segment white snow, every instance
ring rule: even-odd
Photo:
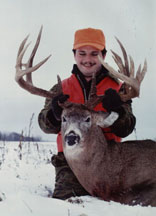
[[[154,207],[128,206],[113,202],[106,202],[94,197],[86,196],[73,198],[71,202],[51,198],[52,192],[54,188],[55,176],[55,171],[50,162],[51,156],[56,153],[56,143],[27,143],[29,142],[22,143],[22,147],[21,149],[18,142],[0,142],[0,198],[4,199],[0,203],[0,216],[152,216],[156,215],[156,208]]]

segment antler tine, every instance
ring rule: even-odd
[[[34,57],[39,46],[42,32],[43,28],[43,26],[41,26],[37,39],[34,47],[32,51],[27,64],[31,67],[32,66]]]
[[[135,71],[135,67],[133,59],[129,54],[130,64],[130,77],[133,77],[134,79]]]
[[[96,78],[95,73],[93,73],[92,78],[91,87],[89,95],[88,100],[90,100],[96,96]]]
[[[27,63],[28,68],[29,67],[32,67],[33,62],[34,58],[35,55],[37,50],[40,43],[41,36],[42,32],[43,26],[41,26],[37,39],[34,47],[31,54],[29,59]],[[28,74],[26,74],[26,80],[31,83],[32,83],[32,74],[30,73]]]
[[[57,93],[58,91],[58,95],[62,93],[63,93],[62,84],[61,79],[59,75],[57,75],[58,88]]]
[[[19,49],[17,56],[16,64],[15,68],[16,68],[15,80],[18,82],[21,78],[22,77],[28,72],[26,70],[22,70],[22,66],[26,67],[24,66],[26,65],[22,63],[22,60],[25,53],[27,49],[30,44],[30,43],[25,46],[27,47],[24,47],[28,38],[28,35],[22,42]]]
[[[124,69],[125,67],[124,73],[125,75],[129,76],[129,65],[128,60],[127,53],[124,47],[120,41],[116,36],[115,38],[117,41],[118,42],[123,54],[125,64]]]
[[[97,96],[96,91],[96,77],[95,73],[93,73],[92,78],[91,88],[90,91],[88,99],[89,100],[85,102],[85,106],[90,109],[92,110],[95,106],[101,102],[104,96]]]
[[[144,78],[145,75],[147,71],[147,62],[145,58],[143,69],[141,71],[141,65],[139,66],[136,76],[136,78],[140,84]]]
[[[28,34],[26,37],[22,42],[20,46],[18,51],[17,58],[17,60],[19,56],[24,48],[26,42],[29,36]]]
[[[40,41],[42,30],[42,26],[38,35],[36,43],[31,54],[27,63],[25,64],[22,63],[22,60],[25,53],[30,43],[26,45],[26,44],[28,37],[28,36],[23,40],[19,48],[17,56],[16,64],[15,69],[16,67],[16,72],[15,79],[18,84],[23,88],[33,94],[44,97],[49,98],[51,98],[57,95],[58,94],[57,91],[54,95],[52,92],[33,86],[31,78],[31,73],[35,71],[40,67],[49,59],[51,55],[50,55],[46,58],[34,66],[32,66],[34,57],[38,48]],[[27,77],[26,82],[23,78],[24,75],[29,75],[30,73],[30,77]],[[22,69],[22,67],[25,67],[25,69]],[[60,80],[59,82],[61,82]],[[61,88],[62,90],[62,87]]]
[[[123,62],[120,56],[112,50],[111,51],[113,55],[114,56],[112,56],[115,62],[119,68],[119,72],[123,74],[125,73],[125,69],[123,65]]]

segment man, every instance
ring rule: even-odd
[[[108,71],[101,64],[98,58],[98,54],[105,60],[106,52],[105,37],[102,31],[98,29],[89,28],[76,31],[74,40],[73,51],[76,64],[74,64],[72,71],[72,75],[67,79],[63,80],[62,84],[63,86],[63,94],[60,95],[51,99],[46,99],[45,105],[39,115],[39,124],[42,130],[46,133],[54,133],[58,134],[57,140],[58,154],[52,157],[52,163],[55,167],[56,173],[56,180],[55,187],[53,195],[54,198],[66,199],[72,196],[78,196],[87,195],[88,193],[80,184],[71,170],[68,165],[64,156],[63,152],[62,141],[60,132],[61,124],[61,117],[62,109],[57,102],[62,102],[68,100],[77,103],[84,103],[88,98],[89,93],[91,85],[91,79],[94,72],[96,75],[96,83],[97,93],[103,94],[107,95],[100,105],[99,103],[95,108],[95,110],[108,111],[106,112],[114,111],[118,113],[119,117],[110,128],[104,129],[105,136],[108,142],[116,141],[120,143],[121,137],[125,137],[129,135],[133,130],[135,126],[136,120],[132,112],[131,105],[131,101],[128,101],[125,103],[122,102],[118,93],[122,89],[119,81],[110,76]],[[50,91],[56,91],[58,85],[55,85]]]

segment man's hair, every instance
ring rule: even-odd
[[[101,50],[102,56],[105,56],[107,52],[108,51],[104,48],[105,49]],[[76,50],[77,49],[72,49],[72,50],[75,56]]]
[[[105,56],[107,52],[107,50],[105,48],[101,51],[103,56]]]

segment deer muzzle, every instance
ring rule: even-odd
[[[70,131],[69,133],[65,135],[65,143],[69,145],[70,146],[78,144],[80,140],[80,136],[73,131]]]

